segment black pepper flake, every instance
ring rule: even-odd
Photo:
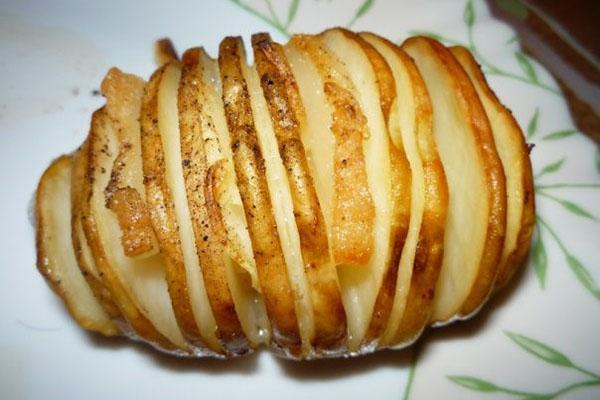
[[[188,159],[184,159],[183,161],[182,159],[182,164],[184,167],[188,167],[190,164],[190,160]]]
[[[205,243],[208,239],[208,236],[206,235],[204,237],[203,235],[203,240]]]

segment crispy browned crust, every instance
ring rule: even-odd
[[[141,184],[141,177],[136,182],[135,175],[141,175],[141,157],[139,153],[139,135],[137,121],[139,114],[140,103],[145,84],[143,80],[136,76],[123,73],[116,68],[111,68],[102,82],[101,90],[106,99],[105,111],[117,131],[119,143],[119,150],[111,171],[111,177],[109,183],[104,192],[106,199],[107,208],[111,209],[116,215],[122,234],[121,241],[126,256],[133,257],[150,253],[156,250],[156,241],[147,209],[143,197],[143,193],[139,193],[136,183]]]
[[[141,139],[143,159],[144,183],[146,191],[146,198],[152,223],[165,263],[166,278],[170,297],[177,322],[184,336],[191,342],[198,345],[205,345],[203,341],[192,310],[188,289],[186,272],[173,199],[166,177],[165,158],[158,125],[158,93],[165,69],[170,64],[166,64],[153,74],[145,89],[140,113]],[[212,349],[218,351],[221,349]]]
[[[226,118],[231,137],[231,144],[238,185],[246,216],[260,283],[268,315],[273,327],[275,343],[294,351],[300,351],[301,340],[295,306],[295,294],[288,278],[286,265],[278,235],[265,175],[265,163],[258,142],[256,129],[254,123],[249,94],[242,70],[242,51],[241,38],[227,37],[220,43],[218,60],[223,88],[223,100]]]
[[[369,342],[379,337],[385,329],[393,306],[397,280],[399,263],[409,227],[411,207],[411,170],[404,149],[397,146],[390,140],[391,184],[391,196],[392,206],[390,240],[391,249],[387,269],[377,296],[369,328],[365,337],[365,342]],[[374,71],[379,91],[381,109],[387,126],[391,107],[396,97],[396,85],[391,69],[381,54],[369,43],[357,34],[344,29],[340,29],[346,37],[356,42],[361,48],[368,58]]]
[[[179,59],[177,52],[172,42],[169,38],[161,38],[155,42],[154,50],[155,56],[155,61],[158,66],[161,66],[170,62],[175,61]]]
[[[204,119],[199,93],[203,80],[199,65],[199,49],[189,49],[183,56],[183,68],[178,94],[179,122],[181,141],[182,164],[187,196],[198,255],[210,304],[218,326],[218,337],[227,343],[246,339],[242,329],[228,285],[225,268],[226,242],[221,241],[227,236],[218,204],[216,201],[209,207],[206,193],[207,189],[211,201],[215,200],[212,196],[212,185],[214,177],[208,177],[208,172],[204,142],[202,133],[203,125],[213,123]]]
[[[343,305],[335,267],[331,261],[324,218],[319,204],[313,179],[310,173],[304,147],[300,138],[300,127],[305,121],[304,107],[301,101],[298,87],[281,46],[273,42],[268,34],[253,34],[252,41],[255,62],[263,91],[271,117],[280,155],[286,171],[292,197],[295,218],[299,233],[303,260],[311,291],[315,323],[313,345],[318,348],[333,348],[346,336],[346,317]]]
[[[91,129],[88,138],[89,145],[85,184],[83,190],[82,221],[86,238],[97,266],[101,279],[110,292],[113,300],[119,307],[121,313],[131,327],[141,338],[167,349],[175,349],[174,345],[156,329],[153,325],[140,311],[124,286],[117,272],[107,259],[104,247],[97,228],[96,218],[91,209],[91,201],[96,173],[107,173],[107,171],[96,171],[99,157],[114,157],[108,151],[107,143],[108,139],[104,131],[110,122],[103,108],[95,111],[92,117]]]
[[[86,170],[88,163],[89,145],[87,139],[79,150],[72,156],[71,171],[71,235],[73,247],[76,259],[83,276],[103,308],[111,318],[118,319],[122,318],[118,307],[112,298],[110,292],[103,282],[95,274],[96,265],[90,265],[94,260],[87,260],[83,253],[83,245],[87,246],[82,224],[82,207],[85,200],[83,197],[86,177]]]
[[[295,35],[289,42],[309,56],[323,79],[325,95],[333,110],[331,129],[335,139],[334,154],[334,191],[332,209],[331,246],[335,264],[363,265],[367,264],[372,254],[374,236],[373,232],[375,213],[373,201],[368,184],[365,159],[362,146],[363,138],[368,135],[367,121],[351,91],[345,87],[335,78],[336,74],[331,65],[331,57],[320,37],[304,35]]]
[[[489,99],[491,99],[496,109],[503,114],[510,123],[513,134],[511,140],[518,143],[523,176],[522,180],[523,200],[523,209],[521,217],[520,227],[517,239],[517,245],[513,252],[509,254],[504,263],[500,265],[495,284],[495,288],[500,288],[506,285],[510,279],[523,263],[528,253],[535,222],[535,202],[532,167],[525,138],[519,126],[511,112],[501,103],[494,92],[489,85],[477,62],[469,50],[463,47],[458,46],[450,48],[452,52],[459,55],[461,59],[468,63],[468,72],[470,76],[478,82],[481,89]]]

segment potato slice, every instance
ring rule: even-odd
[[[274,344],[284,351],[288,351],[294,354],[300,354],[302,341],[297,304],[297,294],[289,276],[276,219],[274,215],[279,204],[272,204],[267,181],[265,161],[263,157],[255,124],[251,96],[246,80],[246,68],[241,39],[228,37],[221,42],[219,52],[219,65],[223,90],[222,94],[226,119],[231,137],[231,146],[237,181],[247,220],[260,284],[268,315],[271,322]]]
[[[317,349],[321,348],[330,350],[335,349],[346,336],[346,319],[337,278],[336,268],[330,257],[326,227],[313,180],[309,170],[305,150],[300,138],[300,133],[306,123],[304,107],[300,97],[298,86],[292,74],[281,45],[273,42],[268,34],[257,34],[252,37],[255,63],[268,110],[276,143],[270,137],[271,151],[278,153],[281,159],[273,157],[273,162],[280,163],[278,173],[286,173],[293,210],[288,209],[293,214],[298,232],[302,254],[302,259],[309,286],[306,298],[312,299],[312,311],[314,315],[314,330],[312,343]],[[275,184],[282,180],[272,179]],[[278,194],[271,189],[272,196]]]
[[[404,150],[404,146],[401,140],[396,142],[389,142],[390,171],[391,209],[390,219],[391,223],[389,241],[390,250],[385,274],[375,304],[368,332],[365,341],[379,340],[382,333],[388,324],[388,320],[393,306],[396,288],[399,264],[408,233],[411,210],[411,175],[410,166]],[[389,141],[390,128],[389,117],[396,100],[396,87],[392,72],[386,61],[373,46],[357,34],[341,28],[336,28],[348,39],[356,42],[367,57],[372,67],[377,85],[380,106]]]
[[[111,68],[102,82],[101,89],[106,99],[105,110],[117,132],[119,143],[118,154],[111,172],[111,178],[105,191],[107,207],[115,213],[122,233],[121,241],[126,255],[132,257],[146,257],[158,253],[158,248],[145,201],[145,191],[143,183],[143,178],[140,135],[139,114],[145,83],[142,79],[134,75],[126,74],[115,68]]]
[[[178,96],[179,122],[181,137],[181,153],[183,168],[183,173],[195,237],[197,250],[206,284],[208,297],[218,325],[221,338],[231,347],[238,349],[247,348],[247,341],[236,311],[240,303],[235,303],[230,288],[230,278],[235,278],[237,269],[228,273],[226,268],[236,268],[227,253],[226,247],[228,240],[224,221],[212,188],[220,177],[211,170],[209,175],[209,167],[206,157],[204,131],[210,130],[213,137],[220,153],[218,140],[215,133],[213,118],[203,110],[209,96],[203,93],[206,89],[203,66],[200,62],[200,49],[187,50],[184,56],[184,63]],[[249,301],[252,299],[245,298],[241,301]]]
[[[74,253],[81,272],[90,288],[108,315],[114,319],[120,320],[122,317],[118,307],[112,297],[109,289],[105,286],[101,277],[86,239],[82,221],[82,208],[85,200],[83,197],[88,163],[89,145],[87,139],[79,150],[74,153],[71,164],[71,182],[70,186],[71,196],[71,236]]]
[[[432,321],[438,323],[446,323],[456,318],[469,316],[485,302],[493,285],[504,239],[506,215],[506,190],[504,173],[494,143],[489,123],[476,93],[467,76],[451,53],[437,41],[423,37],[412,37],[401,46],[414,60],[424,80],[432,100],[434,134],[448,182],[449,192],[449,207],[444,243],[444,255],[441,274],[436,291]]]
[[[502,105],[488,84],[476,61],[471,53],[465,47],[453,47],[449,49],[467,73],[477,92],[490,122],[495,143],[506,174],[507,198],[507,211],[506,234],[497,278],[495,284],[495,288],[501,288],[506,284],[522,264],[526,257],[528,252],[535,222],[535,201],[531,163],[528,154],[528,149],[522,131],[509,110]]]
[[[79,268],[75,256],[71,240],[71,203],[70,196],[71,174],[71,157],[63,156],[54,161],[44,173],[38,185],[35,202],[36,218],[36,228],[37,268],[46,279],[51,287],[63,300],[69,312],[81,327],[92,331],[96,331],[109,336],[120,334],[118,329],[95,296]]]
[[[170,62],[179,60],[177,52],[172,42],[169,38],[163,38],[155,41],[154,52],[155,62],[158,66],[162,66]]]
[[[201,48],[197,56],[198,82],[198,101],[201,106],[196,108],[202,128],[200,141],[204,144],[204,150],[208,169],[204,189],[206,204],[214,229],[213,241],[219,241],[224,247],[227,279],[241,325],[248,339],[253,346],[270,342],[270,324],[263,299],[260,293],[260,286],[244,209],[236,181],[231,150],[231,142],[224,113],[221,80],[217,61],[209,57]],[[196,63],[193,49],[183,61]],[[191,189],[190,179],[186,176],[186,185]],[[185,140],[181,145],[185,148]]]
[[[407,54],[394,44],[385,39],[370,33],[360,33],[363,37],[377,49],[384,58],[393,73],[397,96],[391,108],[388,125],[393,143],[401,143],[405,149],[411,169],[412,181],[411,209],[409,230],[401,257],[393,309],[381,342],[395,347],[408,345],[417,338],[429,320],[433,303],[433,296],[442,262],[444,230],[446,222],[448,195],[446,180],[441,162],[435,145],[432,130],[432,114],[431,103],[424,83],[414,63]]]
[[[186,338],[201,349],[206,345],[215,352],[222,351],[217,335],[217,324],[210,306],[197,254],[183,179],[177,104],[177,93],[182,69],[177,61],[165,65],[155,72],[147,85],[141,107],[141,135],[144,179],[151,218],[166,265],[166,274],[170,297],[178,324]]]
[[[82,218],[85,234],[97,267],[105,285],[109,288],[113,299],[119,307],[122,314],[135,333],[150,344],[168,350],[180,352],[187,351],[188,347],[177,325],[169,297],[165,279],[164,262],[160,254],[141,259],[129,257],[125,254],[120,239],[120,228],[116,216],[107,208],[104,193],[110,179],[110,172],[118,153],[118,137],[114,127],[103,109],[94,112],[90,133],[88,137],[89,145],[88,165],[83,196],[85,200],[82,209]]]

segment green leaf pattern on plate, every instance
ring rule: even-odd
[[[523,399],[542,399],[546,400],[555,399],[565,394],[584,387],[600,386],[600,375],[589,370],[574,363],[565,355],[559,351],[539,341],[518,333],[510,332],[505,332],[508,337],[523,350],[532,355],[549,364],[577,371],[586,376],[586,379],[565,386],[555,391],[546,393],[534,393],[500,386],[486,380],[470,376],[448,376],[449,380],[470,390],[482,392],[498,392],[510,395],[516,398]]]
[[[487,380],[471,376],[455,375],[447,376],[450,381],[469,390],[485,393],[501,393],[517,398],[531,400],[550,400],[585,387],[600,387],[600,375],[575,364],[567,356],[555,349],[537,340],[518,333],[504,332],[512,341],[523,350],[549,364],[578,371],[588,378],[568,385],[556,391],[545,393],[535,393],[503,387]],[[443,42],[448,45],[461,45],[470,49],[480,63],[485,74],[498,76],[520,82],[539,89],[556,96],[563,97],[561,91],[554,85],[541,81],[536,71],[535,62],[520,51],[515,52],[515,59],[519,72],[514,72],[501,67],[489,61],[480,51],[475,41],[473,32],[477,21],[476,8],[472,0],[466,0],[463,12],[463,20],[467,33],[467,43],[429,31],[411,30],[409,34],[428,36]],[[536,230],[531,249],[532,262],[541,290],[545,289],[549,260],[546,248],[545,238],[550,237],[557,245],[565,257],[565,263],[575,277],[587,291],[600,301],[600,288],[591,273],[583,264],[566,246],[554,228],[541,216],[537,214]],[[566,156],[543,166],[535,175],[535,190],[539,200],[546,199],[559,205],[574,216],[598,222],[597,217],[580,205],[549,192],[562,189],[600,189],[600,182],[568,182],[540,183],[539,178],[551,176],[562,169],[566,161]],[[266,23],[286,37],[291,37],[290,28],[297,16],[300,8],[300,0],[289,0],[284,21],[279,17],[270,0],[265,0],[267,13],[262,12],[245,2],[250,0],[228,0],[245,11]],[[413,355],[402,400],[410,399],[417,367],[418,350],[413,345]],[[362,0],[346,26],[351,27],[361,18],[368,14],[375,4],[375,0]],[[539,135],[539,121],[543,112],[537,106],[529,119],[526,129],[527,138],[531,139]],[[541,137],[542,142],[555,142],[575,135],[577,131],[573,127],[549,132]],[[527,8],[518,0],[495,0],[502,6],[517,7],[521,16],[527,15]],[[595,148],[595,168],[600,175],[600,145]],[[511,45],[516,40],[514,35],[505,45]]]

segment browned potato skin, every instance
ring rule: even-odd
[[[133,75],[125,74],[116,68],[111,68],[102,82],[101,90],[106,99],[105,111],[118,132],[119,151],[111,172],[111,178],[105,192],[107,207],[113,211],[117,217],[122,234],[121,240],[126,256],[133,257],[152,252],[156,245],[156,240],[143,196],[135,188],[130,186],[129,175],[132,169],[139,167],[139,153],[135,155],[132,141],[127,132],[127,120],[131,118],[133,112],[138,117],[140,100],[144,91],[145,81]]]
[[[82,207],[82,221],[86,237],[104,284],[110,291],[112,299],[119,307],[121,313],[136,334],[147,341],[158,345],[167,350],[175,350],[174,345],[160,333],[156,329],[153,325],[139,310],[123,285],[117,273],[107,259],[103,245],[97,229],[95,216],[92,212],[90,203],[93,191],[93,186],[98,166],[98,158],[111,156],[106,152],[106,138],[103,131],[110,122],[103,108],[93,113],[91,128],[88,138],[88,161],[82,195],[84,201]],[[103,174],[107,171],[98,171]]]
[[[161,66],[170,62],[175,61],[179,59],[177,52],[172,42],[169,38],[163,38],[156,41],[154,49],[155,55],[155,61],[158,66]]]
[[[364,340],[368,342],[378,338],[385,329],[394,301],[399,263],[409,226],[411,202],[411,170],[404,149],[397,146],[390,139],[391,185],[391,195],[392,206],[390,240],[391,251],[387,269],[375,303],[371,322]],[[357,34],[346,30],[341,30],[347,37],[356,42],[367,56],[373,68],[379,90],[381,108],[387,125],[391,106],[396,97],[396,90],[395,81],[391,69],[385,60],[374,47]]]
[[[346,317],[341,298],[336,269],[330,259],[328,241],[324,219],[317,196],[313,180],[309,170],[304,147],[300,138],[300,125],[305,121],[304,108],[300,96],[298,87],[281,46],[273,42],[268,34],[263,33],[251,36],[255,62],[260,78],[261,84],[270,114],[280,153],[287,175],[291,191],[295,218],[299,233],[304,264],[311,290],[315,324],[312,344],[318,348],[333,348],[346,338]]]
[[[165,263],[166,278],[170,297],[177,322],[185,338],[195,345],[205,346],[192,311],[187,285],[186,273],[172,195],[166,179],[165,160],[158,124],[158,92],[167,64],[154,73],[145,88],[140,115],[142,153],[143,161],[144,183],[146,190],[146,200],[148,205],[153,226]],[[211,349],[217,352],[221,349]]]
[[[225,272],[225,261],[227,238],[220,210],[208,207],[205,192],[208,188],[212,196],[211,182],[209,178],[202,131],[202,119],[206,118],[201,110],[202,106],[198,93],[203,82],[202,75],[198,67],[200,49],[189,49],[183,56],[182,75],[178,92],[179,128],[180,126],[182,164],[186,190],[198,256],[209,301],[218,326],[218,337],[225,342],[245,340],[245,335],[242,329],[229,288]]]
[[[83,255],[82,242],[87,239],[79,233],[84,233],[82,223],[82,209],[84,198],[83,198],[86,176],[86,170],[88,163],[89,142],[86,140],[79,150],[72,156],[71,169],[71,237],[76,260],[83,275],[95,296],[109,316],[114,319],[121,319],[122,317],[118,307],[112,298],[110,292],[103,282],[92,273],[92,266],[89,266]]]
[[[335,264],[363,265],[368,263],[372,255],[374,236],[373,232],[375,213],[373,201],[368,185],[365,160],[362,145],[363,138],[368,134],[367,121],[352,93],[335,81],[329,58],[333,57],[326,51],[325,45],[320,37],[305,35],[295,35],[289,42],[308,55],[324,80],[324,92],[333,110],[331,130],[335,138],[334,163],[334,183],[333,212],[331,234],[331,246]]]
[[[481,88],[486,94],[487,97],[493,101],[496,107],[509,118],[513,131],[520,133],[513,136],[519,143],[523,173],[522,188],[524,195],[524,208],[522,213],[519,233],[517,237],[517,247],[508,257],[503,265],[500,265],[495,284],[495,288],[501,288],[507,284],[515,273],[523,264],[528,253],[535,223],[535,200],[533,182],[533,175],[527,144],[519,126],[512,114],[499,100],[489,85],[477,62],[471,53],[464,47],[457,46],[450,49],[464,67],[463,60],[468,66],[468,75],[478,81]]]
[[[265,173],[265,163],[258,142],[256,129],[254,124],[248,89],[241,68],[243,47],[239,38],[227,37],[220,44],[218,60],[223,88],[223,101],[227,123],[231,137],[231,145],[238,186],[246,216],[260,283],[265,302],[267,312],[275,333],[274,338],[275,343],[296,352],[300,351],[301,341],[295,307],[295,294],[288,279],[287,270],[272,209]]]

